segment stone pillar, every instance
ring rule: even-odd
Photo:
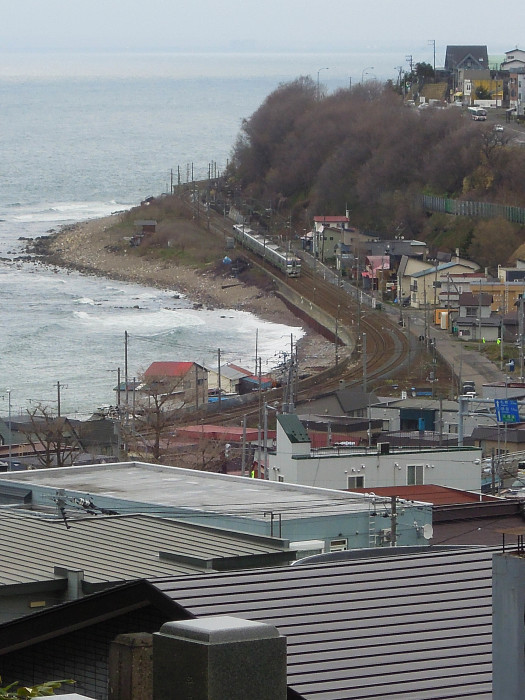
[[[128,633],[117,636],[110,646],[109,655],[109,669],[108,700],[152,700],[152,635],[148,633]]]
[[[493,700],[523,700],[525,684],[525,557],[514,554],[496,554],[493,558],[493,633],[492,637],[493,675]]]
[[[287,695],[286,672],[286,639],[280,635],[275,627],[262,623],[226,616],[218,616],[163,624],[160,632],[153,635],[153,700],[255,700],[286,700]]]

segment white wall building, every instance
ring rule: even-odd
[[[478,448],[430,449],[423,450],[403,449],[381,453],[381,447],[365,451],[341,448],[328,448],[312,449],[307,433],[296,415],[278,415],[277,421],[276,453],[269,455],[269,480],[333,489],[372,488],[382,486],[392,486],[428,484],[440,485],[463,490],[479,491],[481,487],[481,463],[482,451]]]

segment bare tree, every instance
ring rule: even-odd
[[[69,466],[73,465],[81,449],[81,445],[78,436],[67,418],[53,415],[49,407],[39,403],[34,409],[28,411],[30,421],[26,428],[22,431],[26,440],[29,442],[40,465],[45,468]]]
[[[128,446],[128,451],[131,449],[136,453],[158,461],[163,452],[167,450],[177,415],[184,406],[186,402],[182,377],[154,376],[142,376],[137,390],[131,417],[125,421],[123,437]]]

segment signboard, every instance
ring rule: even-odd
[[[494,399],[497,420],[498,422],[509,423],[519,423],[520,421],[519,410],[517,400],[509,399]]]

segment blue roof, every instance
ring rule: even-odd
[[[428,269],[422,270],[411,275],[413,277],[421,277],[438,272],[442,271],[461,264],[456,262],[447,262],[449,263],[444,263],[437,266],[432,267]]]

